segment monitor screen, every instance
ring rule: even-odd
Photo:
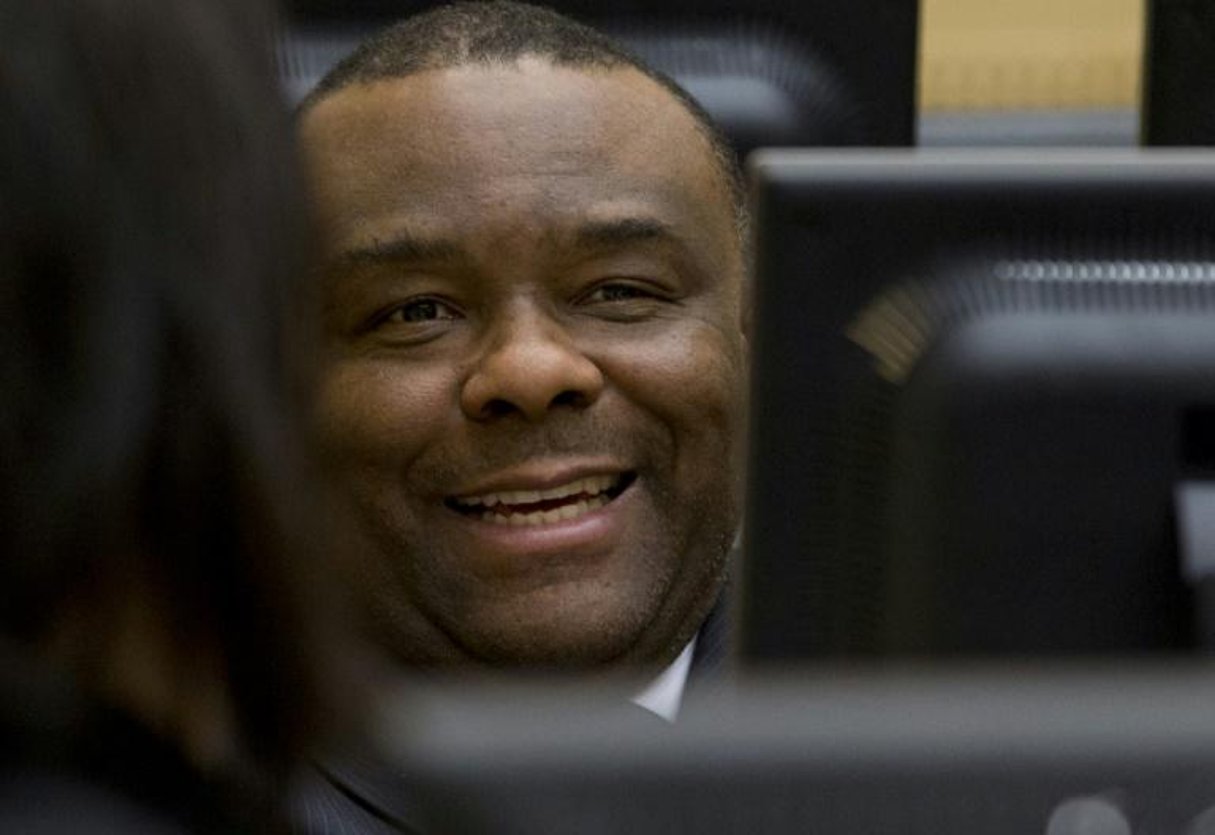
[[[1215,472],[1215,161],[1195,153],[941,152],[821,153],[771,150],[753,160],[757,220],[751,457],[740,611],[744,656],[755,664],[796,657],[1066,655],[1184,652],[1206,643],[1201,601],[1190,580],[1210,576],[1203,563],[1215,552],[1215,508],[1208,491]]]

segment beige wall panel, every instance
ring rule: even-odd
[[[1137,106],[1144,35],[1144,0],[921,0],[920,103],[924,111],[1124,108]]]

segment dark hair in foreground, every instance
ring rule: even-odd
[[[201,676],[223,691],[235,720],[235,741],[244,762],[275,770],[307,743],[318,703],[310,630],[308,501],[300,495],[303,460],[296,399],[301,375],[289,367],[287,346],[306,233],[286,115],[279,102],[256,3],[170,0],[0,0],[0,388],[6,401],[0,413],[0,521],[4,552],[0,567],[0,641],[28,658],[70,638],[66,651],[55,652],[85,689],[112,679],[112,645],[133,603],[148,609],[167,635],[169,679],[184,689]]]
[[[405,77],[419,72],[468,65],[508,64],[528,55],[543,58],[557,66],[606,70],[632,68],[661,85],[689,111],[709,144],[741,226],[745,221],[746,183],[736,153],[703,107],[670,77],[653,68],[606,35],[547,8],[506,0],[487,2],[458,2],[415,15],[372,36],[327,74],[300,104],[303,111],[325,97],[352,85]]]

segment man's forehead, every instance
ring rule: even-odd
[[[679,249],[701,249],[711,258],[737,260],[739,247],[735,195],[715,149],[690,111],[666,88],[633,67],[581,68],[554,65],[540,59],[524,59],[509,64],[460,66],[342,88],[319,100],[305,115],[301,133],[326,238],[325,248],[331,256],[404,236],[425,242],[458,240],[481,251],[502,251],[513,246],[549,244],[578,238],[569,231],[597,220],[651,219],[668,230]]]
[[[656,214],[680,225],[712,222],[707,216],[730,210],[711,149],[690,114],[662,87],[632,68],[580,70],[527,59],[514,64],[430,70],[403,78],[357,85],[323,98],[305,118],[303,139],[317,182],[322,207],[343,240],[355,225],[361,238],[371,231],[369,225],[393,225],[401,221],[415,229],[429,211],[447,223],[492,223],[497,212],[531,213],[536,217],[574,214],[613,202],[632,202],[638,209],[620,215]]]
[[[434,139],[459,145],[465,142],[514,144],[531,141],[613,145],[613,140],[627,136],[635,141],[683,145],[700,142],[709,149],[694,118],[671,92],[633,67],[575,67],[556,65],[538,57],[525,57],[507,64],[468,64],[417,72],[407,76],[353,84],[322,97],[304,114],[303,129],[305,143],[357,143],[361,140],[387,145],[397,138],[413,141]]]

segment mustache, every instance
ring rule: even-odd
[[[420,460],[414,473],[433,484],[458,485],[494,472],[515,467],[537,459],[558,457],[611,458],[633,467],[668,456],[673,445],[669,439],[650,429],[642,432],[586,413],[562,418],[550,417],[539,424],[510,419],[476,427],[431,450],[424,467]]]

